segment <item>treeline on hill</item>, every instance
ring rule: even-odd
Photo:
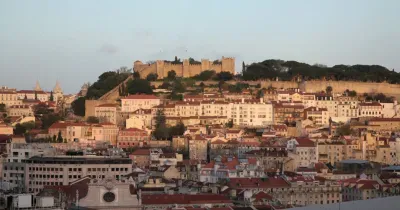
[[[102,74],[98,77],[98,80],[89,86],[86,96],[81,97],[77,99],[73,102],[71,106],[73,110],[75,115],[81,116],[85,116],[85,99],[94,100],[98,99],[102,96],[119,85],[121,83],[127,79],[131,73],[132,70],[126,67],[122,67],[115,71],[109,71]]]
[[[376,65],[354,65],[350,66],[344,65],[337,65],[330,67],[320,64],[311,65],[295,61],[271,60],[266,60],[261,62],[251,64],[246,67],[243,62],[242,77],[243,80],[276,79],[277,77],[281,80],[288,81],[299,77],[305,80],[316,80],[321,79],[341,81],[350,81],[373,82],[381,82],[386,81],[393,84],[396,83],[400,83],[400,73],[395,72],[394,70],[390,70],[382,66]]]

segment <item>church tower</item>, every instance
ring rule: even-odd
[[[42,91],[42,90],[38,81],[36,81],[36,85],[34,89],[36,91]]]
[[[59,81],[57,79],[55,87],[53,89],[53,93],[63,93],[62,89],[61,89]]]

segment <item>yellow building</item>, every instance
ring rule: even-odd
[[[5,124],[0,124],[0,135],[13,135],[13,128],[14,127],[8,126]]]
[[[0,104],[5,104],[7,108],[8,107],[14,105],[18,105],[22,104],[22,101],[19,100],[17,94],[16,90],[14,89],[10,89],[6,87],[1,87],[0,90]]]
[[[95,109],[95,117],[97,117],[98,118],[100,122],[109,122],[114,124],[118,124],[119,122],[119,115],[120,109],[118,105],[116,104],[101,104],[103,105],[96,106]]]

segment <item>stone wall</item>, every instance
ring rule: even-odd
[[[203,71],[208,70],[213,70],[218,73],[222,71],[227,71],[235,74],[235,58],[228,58],[222,57],[221,63],[215,64],[211,61],[207,59],[202,59],[200,64],[190,64],[188,59],[184,59],[182,64],[173,64],[169,62],[162,60],[158,60],[154,63],[150,64],[144,64],[140,61],[135,61],[133,67],[135,71],[139,72],[142,78],[146,78],[148,74],[153,73],[157,73],[159,80],[167,76],[169,71],[174,70],[178,77],[192,77],[199,74]]]

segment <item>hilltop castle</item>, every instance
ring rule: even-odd
[[[175,70],[176,76],[181,77],[192,77],[201,73],[206,70],[213,70],[218,73],[224,71],[229,72],[235,74],[235,58],[222,57],[222,59],[215,61],[211,61],[207,59],[202,59],[201,62],[190,62],[189,59],[184,59],[183,62],[173,62],[169,61],[159,60],[151,64],[144,64],[140,61],[135,61],[133,67],[135,72],[139,72],[142,78],[146,78],[149,74],[153,73],[158,75],[158,79],[163,79],[161,78],[167,77],[169,71]]]

